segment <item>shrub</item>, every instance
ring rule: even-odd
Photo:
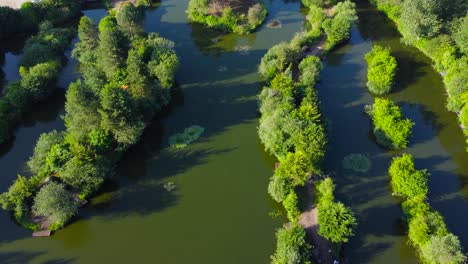
[[[408,119],[404,119],[400,111],[399,107],[395,105],[392,101],[387,99],[375,98],[374,104],[369,112],[373,122],[374,128],[374,134],[378,143],[383,146],[392,149],[399,149],[406,148],[411,133],[411,129],[415,123]]]
[[[101,185],[106,177],[106,170],[100,166],[99,166],[88,161],[81,160],[75,157],[74,157],[65,164],[61,174],[61,177],[65,183],[79,190],[81,190],[81,194],[85,197],[93,193],[98,190]]]
[[[41,216],[46,217],[53,223],[57,224],[59,226],[63,226],[67,222],[76,214],[78,207],[77,203],[73,199],[71,194],[67,191],[65,189],[64,185],[59,183],[51,182],[41,188],[37,194],[34,200],[33,210],[34,214]]]
[[[259,67],[259,71],[264,78],[268,81],[272,80],[278,73],[283,71],[287,66],[295,61],[299,57],[299,53],[292,50],[289,44],[285,42],[282,42],[270,48],[264,56],[262,57],[261,62]]]
[[[288,195],[292,188],[290,181],[290,179],[286,177],[276,176],[272,176],[269,183],[268,188],[268,192],[274,200],[278,202],[282,202],[286,197]]]
[[[307,85],[314,86],[316,83],[318,79],[320,72],[322,69],[322,64],[319,58],[315,56],[308,56],[299,63],[299,69],[300,73],[299,80],[302,85]]]
[[[464,254],[460,242],[456,236],[452,234],[448,234],[442,237],[435,236],[431,237],[431,241],[422,247],[422,257],[425,259],[426,263],[435,264],[443,264],[447,263],[456,264],[466,263],[467,258]]]
[[[310,175],[311,164],[310,160],[305,153],[301,151],[298,151],[294,153],[288,153],[284,159],[281,162],[275,173],[275,175],[282,177],[286,177],[290,178],[293,186],[304,185],[306,181]]]
[[[38,140],[34,149],[33,156],[29,160],[27,164],[30,171],[34,174],[39,173],[44,166],[49,152],[52,146],[56,145],[62,142],[64,138],[62,133],[61,133],[54,130],[48,133],[41,134]]]
[[[283,201],[283,205],[286,210],[287,214],[287,216],[290,222],[293,223],[297,222],[300,216],[300,212],[298,206],[298,199],[297,195],[295,191],[291,189],[289,193]]]
[[[348,0],[339,3],[335,6],[334,11],[333,17],[325,19],[323,26],[324,30],[327,35],[328,47],[330,49],[336,45],[341,43],[344,41],[349,39],[351,26],[357,21],[356,8],[355,4]]]
[[[411,242],[415,245],[419,247],[423,246],[430,241],[431,237],[436,236],[445,236],[448,232],[443,217],[439,213],[435,212],[430,212],[423,215],[417,215],[409,220],[409,230],[408,235]]]
[[[412,198],[418,196],[425,197],[428,191],[428,187],[427,184],[429,175],[426,170],[416,170],[414,166],[413,160],[411,154],[404,154],[400,157],[394,158],[390,166],[389,171],[393,192],[406,198]]]
[[[277,240],[277,244],[275,254],[271,257],[272,261],[272,264],[310,264],[309,259],[309,254],[311,247],[306,241],[306,235],[305,230],[301,227],[293,224],[290,228],[282,228],[278,229],[276,234]]]
[[[366,54],[365,58],[368,64],[368,68],[367,79],[368,79],[367,86],[371,92],[375,94],[380,95],[388,93],[391,89],[393,85],[393,80],[395,76],[397,65],[395,58],[390,55],[390,49],[386,48],[376,45],[374,45],[371,51]]]
[[[345,207],[342,203],[337,203],[333,202],[331,203],[327,203],[321,206],[318,211],[318,218],[319,228],[318,232],[320,235],[334,243],[348,242],[349,238],[354,235],[353,231],[356,225],[356,221],[352,212],[349,208]]]
[[[320,206],[324,206],[328,204],[330,204],[334,201],[334,197],[333,193],[335,189],[335,186],[331,178],[328,177],[323,180],[319,182],[316,184],[317,196],[317,204]]]
[[[26,201],[32,196],[34,186],[32,186],[24,176],[18,175],[17,179],[13,183],[9,188],[8,191],[0,195],[0,204],[4,210],[13,210],[24,207]]]
[[[467,55],[468,55],[468,11],[465,17],[464,17],[457,23],[453,33],[453,37],[460,50]]]
[[[301,1],[304,6],[311,8],[314,6],[318,6],[319,7],[323,6],[323,1],[321,0],[303,0]]]

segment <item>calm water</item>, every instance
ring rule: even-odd
[[[275,160],[265,154],[256,134],[257,119],[256,100],[261,84],[256,70],[260,59],[269,47],[283,40],[287,41],[305,25],[299,2],[273,0],[267,3],[269,8],[268,20],[277,19],[283,23],[280,29],[261,28],[257,33],[244,37],[224,35],[187,23],[185,12],[187,0],[170,0],[147,12],[145,27],[147,31],[155,31],[176,42],[181,65],[177,78],[180,89],[168,111],[146,131],[142,141],[125,156],[118,169],[118,176],[80,214],[79,219],[50,238],[32,239],[28,231],[16,226],[5,211],[0,212],[0,259],[2,263],[155,263],[268,263],[275,244],[274,231],[284,221],[271,219],[267,213],[278,207],[267,197],[266,188]],[[464,174],[468,169],[463,163],[468,157],[464,151],[464,140],[453,115],[444,109],[445,98],[440,78],[432,69],[429,62],[415,50],[402,46],[392,24],[365,5],[360,9],[361,25],[353,30],[351,42],[330,55],[321,79],[320,96],[324,112],[330,123],[330,150],[325,167],[336,176],[338,197],[354,209],[360,220],[358,234],[346,249],[352,263],[415,263],[398,219],[402,215],[398,205],[390,195],[386,173],[391,154],[377,147],[370,137],[370,123],[362,111],[363,105],[373,102],[365,87],[365,66],[363,55],[370,50],[372,41],[391,46],[400,65],[398,91],[391,95],[417,123],[409,150],[416,156],[416,164],[431,171],[431,204],[445,215],[450,228],[467,244],[467,231],[461,222],[468,205],[462,193]],[[1,180],[0,191],[6,190],[18,171],[24,171],[24,165],[40,133],[56,128],[63,129],[63,123],[59,117],[63,110],[63,92],[55,107],[45,105],[47,118],[32,121],[16,131],[16,139],[0,154]],[[206,130],[202,138],[186,149],[176,151],[168,148],[168,136],[194,124],[204,126]],[[352,174],[341,169],[341,158],[350,153],[366,153],[372,158],[373,169],[367,174]],[[77,77],[73,62],[66,67],[62,85]],[[169,194],[161,185],[173,181],[177,188]],[[85,12],[96,19],[103,16],[103,9]]]

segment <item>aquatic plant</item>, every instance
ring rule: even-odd
[[[197,125],[193,125],[185,129],[183,133],[179,133],[172,135],[169,139],[170,145],[176,148],[183,148],[185,147],[194,141],[198,139],[205,130],[203,127]]]
[[[168,182],[164,184],[163,187],[165,189],[169,192],[173,191],[176,187],[174,182]]]
[[[350,154],[344,158],[342,162],[342,166],[346,169],[351,170],[356,172],[360,172],[364,173],[368,171],[371,167],[371,162],[369,158],[362,154]]]

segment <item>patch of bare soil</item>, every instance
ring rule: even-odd
[[[27,0],[0,0],[0,6],[7,6],[15,9],[19,9],[23,3],[29,1]]]
[[[258,3],[258,1],[254,0],[211,0],[209,6],[208,13],[212,15],[218,16],[222,15],[223,12],[225,8],[230,7],[234,12],[238,13],[247,14],[249,8],[254,5]]]

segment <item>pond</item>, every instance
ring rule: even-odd
[[[266,190],[276,160],[264,152],[257,135],[258,118],[256,97],[262,85],[257,69],[261,58],[272,45],[289,40],[304,27],[304,11],[298,1],[267,1],[269,12],[265,25],[272,20],[279,20],[282,27],[274,28],[263,26],[255,33],[247,36],[225,35],[187,22],[185,11],[188,0],[166,0],[146,12],[145,29],[175,41],[181,64],[177,77],[179,88],[170,107],[146,132],[141,142],[127,153],[118,167],[118,175],[82,210],[75,221],[49,238],[30,238],[31,232],[18,227],[5,211],[0,211],[0,261],[7,263],[134,263],[268,263],[275,246],[274,232],[285,220],[271,218],[268,214],[280,207],[268,197]],[[357,234],[346,248],[346,254],[353,263],[415,263],[416,259],[406,241],[406,235],[399,219],[402,215],[398,203],[391,195],[386,172],[392,154],[378,147],[370,135],[370,124],[362,109],[373,100],[365,87],[366,66],[363,57],[373,42],[392,47],[400,67],[397,91],[391,96],[417,124],[408,151],[416,155],[416,166],[430,170],[431,204],[444,215],[451,230],[467,245],[468,231],[459,212],[468,212],[466,200],[468,193],[464,185],[468,168],[463,136],[453,115],[444,108],[445,96],[440,77],[431,67],[431,63],[418,51],[402,45],[393,24],[364,2],[359,2],[360,25],[353,29],[351,42],[330,54],[321,77],[319,95],[324,114],[329,123],[330,147],[325,166],[337,182],[337,198],[353,208],[360,223]],[[15,140],[0,150],[0,167],[2,171],[0,191],[5,191],[18,172],[26,173],[24,166],[40,133],[65,128],[62,119],[64,89],[57,96],[38,108],[15,132]],[[169,138],[194,124],[206,129],[199,139],[182,149],[170,148]],[[373,166],[367,173],[355,173],[342,169],[342,158],[351,153],[367,154]],[[63,88],[76,77],[76,62],[69,60],[59,84]],[[90,10],[83,12],[97,21],[106,14],[104,10]],[[170,182],[171,192],[166,187]]]

